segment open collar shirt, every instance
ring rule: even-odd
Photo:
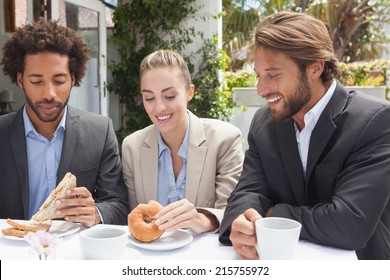
[[[303,168],[304,176],[306,173],[307,161],[311,135],[322,113],[332,96],[335,90],[337,83],[335,79],[325,94],[313,108],[304,115],[304,119],[305,127],[300,132],[295,122],[294,123],[298,148]]]
[[[165,144],[159,131],[158,135],[158,148],[159,152],[158,161],[158,193],[157,198],[158,202],[165,206],[173,202],[183,199],[185,195],[186,175],[187,163],[187,159],[189,139],[189,123],[188,123],[184,139],[179,149],[178,154],[182,159],[183,163],[182,168],[176,180],[175,179],[172,161],[171,152],[170,148]]]
[[[56,186],[57,176],[57,172],[61,156],[64,139],[65,123],[67,112],[67,107],[65,107],[63,115],[58,126],[53,135],[53,138],[49,141],[48,139],[37,132],[27,114],[25,105],[23,112],[23,118],[25,130],[28,168],[29,190],[29,218],[31,218],[38,210],[50,193]]]

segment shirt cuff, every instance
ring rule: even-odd
[[[104,224],[104,220],[100,210],[99,209],[99,208],[95,206],[96,209],[98,213],[102,224]]]

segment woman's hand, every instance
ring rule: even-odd
[[[194,205],[186,199],[182,199],[182,200],[172,203],[163,208],[156,216],[155,224],[159,227],[160,230],[173,231],[182,228],[188,228],[192,231],[197,234],[208,231],[213,231],[218,227],[218,223],[216,219],[213,215],[206,215],[202,213],[198,212]]]

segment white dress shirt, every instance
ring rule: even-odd
[[[300,156],[304,172],[304,176],[306,174],[306,170],[308,154],[310,144],[310,140],[312,132],[316,125],[324,109],[333,95],[336,87],[336,80],[334,80],[328,90],[325,94],[317,103],[313,108],[304,115],[304,119],[305,127],[300,132],[295,122],[294,124],[296,132],[297,143]]]

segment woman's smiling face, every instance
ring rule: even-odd
[[[185,131],[187,124],[187,103],[192,98],[194,90],[193,85],[187,88],[184,80],[179,69],[175,67],[165,67],[147,70],[141,77],[141,91],[144,108],[152,122],[157,126],[161,134],[180,132]]]

